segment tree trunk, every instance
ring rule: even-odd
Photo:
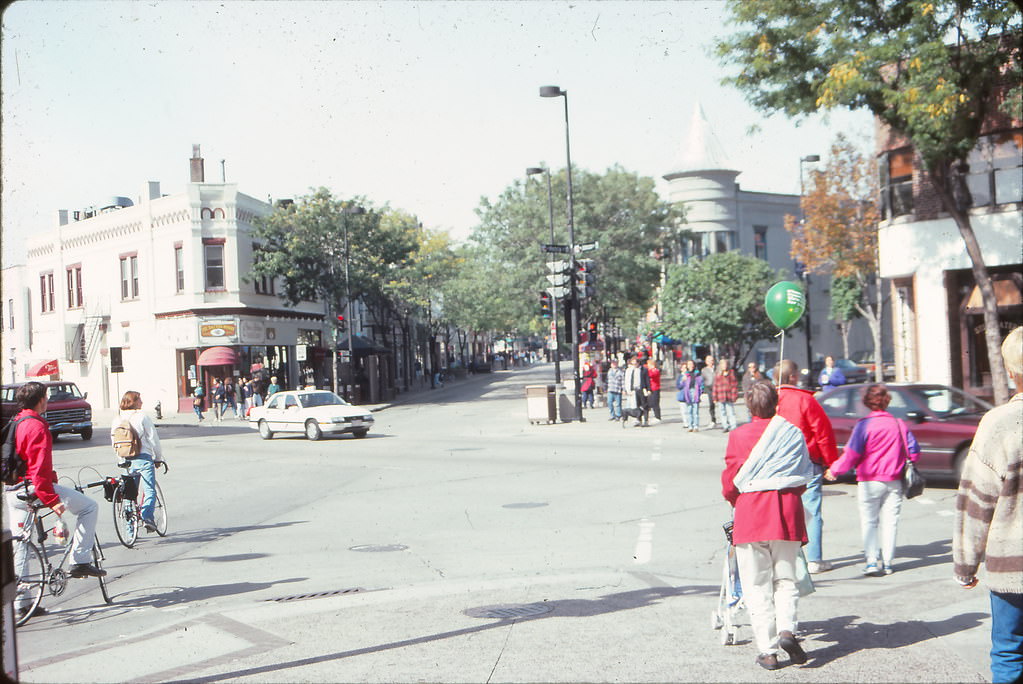
[[[843,358],[850,359],[848,338],[851,326],[851,322],[847,320],[838,322],[840,334],[842,338]]]
[[[970,259],[975,282],[982,295],[985,337],[995,404],[1000,406],[1009,400],[1008,380],[1001,354],[1001,337],[996,299],[991,278],[984,261],[981,249],[967,212],[960,209],[955,199],[949,181],[951,164],[929,170],[932,184],[941,200],[943,207],[953,219],[965,244],[967,253]],[[954,182],[965,182],[958,178]]]
[[[879,383],[883,381],[882,332],[883,308],[883,296],[880,278],[876,278],[874,284],[875,303],[870,304],[870,283],[861,278],[861,300],[856,303],[855,308],[866,321],[871,331],[875,366],[874,381]]]

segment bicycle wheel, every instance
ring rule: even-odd
[[[16,626],[22,626],[29,620],[41,601],[46,585],[46,575],[40,550],[32,543],[24,540],[15,542],[15,559],[24,553],[23,571],[17,575],[18,564],[15,563],[17,580],[14,606],[16,613]]]
[[[123,487],[119,486],[114,493],[112,501],[115,529],[116,533],[121,544],[128,548],[132,548],[138,536],[138,520],[136,515],[137,507],[136,502],[124,498]]]
[[[105,559],[100,545],[97,538],[94,542],[93,551],[93,557],[95,566],[102,570],[102,561]],[[106,578],[102,576],[97,578],[99,582],[102,595],[105,603],[109,604],[113,602],[113,600],[108,593],[106,583]]]
[[[163,537],[167,535],[168,521],[168,515],[164,496],[161,487],[157,481],[156,486],[156,501],[153,518],[156,525],[156,530],[159,536]]]

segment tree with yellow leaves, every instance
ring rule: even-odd
[[[792,234],[791,255],[793,259],[804,264],[809,273],[822,275],[827,274],[840,281],[851,281],[857,293],[853,308],[867,322],[872,334],[875,359],[881,359],[883,294],[878,273],[877,246],[877,225],[879,213],[876,201],[878,194],[877,177],[871,160],[859,151],[853,143],[840,134],[833,143],[824,169],[813,173],[810,180],[810,188],[802,197],[803,222],[790,215],[786,217],[785,228]],[[876,381],[882,381],[882,363],[875,365]],[[843,340],[847,331],[843,329]]]

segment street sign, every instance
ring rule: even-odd
[[[599,245],[599,241],[593,241],[595,242],[580,244],[575,246],[575,253],[581,253],[591,251],[598,249]]]
[[[547,289],[547,292],[551,294],[551,296],[560,299],[565,297],[569,295],[570,291],[569,287],[553,287]]]
[[[564,245],[544,244],[541,248],[543,252],[548,253],[569,254],[571,253],[571,249],[569,245]]]
[[[341,362],[349,362],[351,359],[351,353],[347,350],[338,350],[338,357]]]
[[[549,282],[554,286],[560,286],[565,285],[569,282],[571,278],[568,274],[562,273],[557,273],[555,274],[548,274],[546,277]]]

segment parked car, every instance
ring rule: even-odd
[[[78,434],[84,440],[91,440],[93,433],[91,405],[86,401],[87,393],[83,394],[73,381],[48,381],[42,383],[48,388],[48,407],[43,416],[49,425],[51,433],[55,440],[58,435],[67,433]],[[3,384],[0,394],[2,409],[2,423],[5,427],[7,423],[18,411],[15,395],[18,389],[26,383]]]
[[[874,354],[872,350],[867,350],[851,354],[851,361],[866,368],[868,373],[867,377],[867,381],[872,381],[874,378],[875,365],[874,360]],[[890,357],[890,352],[886,351],[882,356],[882,371],[884,382],[893,381],[895,378],[895,362],[886,360]]]
[[[325,434],[338,434],[351,433],[357,438],[365,437],[374,421],[373,415],[367,409],[353,406],[333,392],[320,390],[280,391],[272,395],[263,406],[251,408],[248,417],[250,426],[258,430],[262,439],[271,439],[275,433],[304,433],[309,440],[318,440]]]
[[[893,415],[906,421],[919,444],[921,451],[918,467],[921,471],[934,475],[959,477],[962,465],[982,415],[991,409],[991,405],[956,388],[937,384],[886,384],[892,398],[887,411]],[[842,386],[816,396],[829,417],[840,449],[846,444],[857,421],[870,412],[862,403],[863,393],[868,384]]]

